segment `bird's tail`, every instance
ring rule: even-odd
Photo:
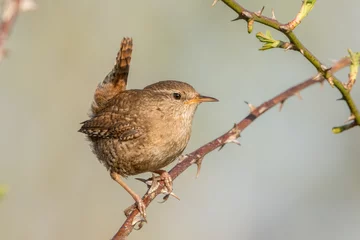
[[[106,104],[106,102],[112,98],[120,92],[124,91],[126,89],[128,74],[129,74],[130,64],[133,44],[132,42],[132,38],[127,37],[122,40],[121,44],[120,49],[116,58],[115,64],[113,68],[109,74],[105,78],[102,83],[100,83],[95,91],[94,97],[94,101],[91,108],[93,114],[95,114],[103,108]]]

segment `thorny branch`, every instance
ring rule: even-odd
[[[10,33],[14,23],[20,11],[25,11],[34,10],[36,7],[34,0],[4,0],[2,7],[1,17],[0,24],[0,62],[6,55],[5,42],[8,37]]]
[[[256,107],[249,104],[250,114],[237,124],[235,124],[233,128],[226,133],[189,154],[185,156],[185,158],[171,169],[169,173],[173,180],[174,180],[191,165],[196,164],[204,158],[208,153],[229,143],[239,143],[235,140],[240,137],[240,133],[260,116],[278,104],[282,105],[287,99],[295,95],[295,96],[302,90],[317,83],[321,83],[325,80],[319,73],[318,75],[290,88],[278,95]],[[139,212],[136,207],[131,214],[127,218],[112,240],[124,240],[131,233],[137,223],[142,220],[139,217]],[[148,206],[156,196],[160,194],[164,186],[163,182],[160,182],[156,191],[149,195],[145,194],[142,199],[146,206]],[[334,73],[345,67],[350,65],[351,61],[347,58],[343,58],[331,68],[332,72]],[[199,164],[197,168],[200,168]]]
[[[253,23],[257,22],[270,27],[284,34],[289,39],[289,43],[285,43],[281,41],[272,39],[271,34],[270,33],[264,34],[258,33],[257,36],[261,42],[266,44],[259,50],[266,50],[272,48],[284,48],[299,51],[316,69],[330,84],[332,86],[337,88],[342,95],[342,100],[346,102],[352,116],[354,116],[353,121],[356,123],[351,126],[360,126],[360,113],[350,93],[352,87],[355,80],[350,78],[351,74],[349,74],[349,79],[348,83],[343,83],[333,74],[334,72],[323,64],[309,51],[297,37],[293,31],[313,8],[316,0],[303,0],[301,8],[299,12],[293,20],[285,24],[280,23],[275,17],[274,11],[272,11],[272,18],[262,15],[264,8],[257,12],[253,12],[246,9],[234,0],[223,0],[221,1],[238,14],[238,16],[235,20],[239,20],[241,19],[246,21],[248,26],[248,31],[250,34],[253,28]],[[344,127],[345,128],[336,127],[332,129],[334,133],[339,133],[350,128]],[[214,6],[219,0],[215,0],[213,4]],[[356,61],[359,61],[359,55],[358,53]]]

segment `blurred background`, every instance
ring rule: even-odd
[[[78,133],[80,122],[86,120],[95,87],[112,68],[121,40],[124,36],[134,37],[134,48],[128,88],[140,88],[160,80],[175,79],[190,82],[200,93],[221,99],[218,104],[201,104],[194,120],[192,137],[185,152],[190,152],[227,131],[250,112],[244,100],[258,105],[286,89],[314,75],[316,71],[299,53],[277,49],[264,52],[256,50],[262,46],[254,35],[269,28],[255,24],[253,33],[248,35],[245,21],[230,22],[238,16],[221,2],[212,8],[212,0],[149,1],[37,0],[38,10],[20,14],[6,45],[10,55],[0,63],[0,100],[2,133],[0,137],[0,183],[8,185],[9,191],[0,203],[0,238],[8,240],[19,239],[53,240],[72,239],[110,239],[125,220],[123,210],[134,202],[131,197],[109,177],[108,173],[92,153],[83,134]],[[153,203],[148,210],[148,222],[141,231],[134,231],[129,239],[241,239],[245,240],[332,239],[355,240],[360,239],[360,168],[359,127],[335,136],[331,131],[333,126],[342,125],[350,114],[344,102],[336,101],[341,95],[325,83],[324,87],[314,86],[301,93],[303,100],[293,98],[286,102],[281,113],[275,108],[264,115],[242,133],[241,146],[227,144],[221,152],[213,151],[204,160],[200,177],[195,180],[196,166],[192,167],[174,182],[174,191],[182,200],[171,199],[164,204]],[[343,1],[328,0],[318,2],[310,14],[296,30],[297,35],[310,50],[328,66],[347,54],[347,47],[359,52],[358,10],[360,2],[355,0]],[[255,1],[239,0],[246,8],[256,11],[265,5],[264,15],[270,16],[273,7],[278,21],[287,22],[295,16],[301,5],[301,0],[259,0]],[[127,182],[139,195],[146,191],[145,185],[129,177]],[[351,93],[360,107],[360,87],[356,84]],[[337,75],[345,81],[348,73],[347,68]],[[283,36],[271,30],[274,38],[285,40]],[[150,177],[149,173],[139,177]]]

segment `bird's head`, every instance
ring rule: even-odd
[[[185,118],[192,118],[198,105],[203,102],[215,102],[219,101],[215,98],[201,95],[190,85],[184,82],[178,81],[168,80],[166,81],[161,81],[150,85],[143,89],[146,91],[150,91],[155,99],[157,99],[157,105],[161,110],[169,113],[173,112],[175,116],[181,116]]]

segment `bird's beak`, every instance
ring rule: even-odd
[[[209,102],[218,102],[219,100],[215,98],[206,96],[199,95],[197,96],[196,97],[185,102],[185,104],[192,104],[196,103]]]

